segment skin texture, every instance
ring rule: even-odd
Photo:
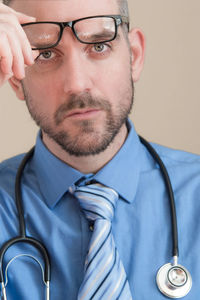
[[[117,40],[103,46],[100,51],[96,47],[82,44],[77,41],[69,28],[66,28],[60,43],[52,52],[41,55],[32,66],[26,67],[26,76],[22,82],[15,77],[10,78],[10,82],[19,99],[26,100],[30,113],[42,129],[43,141],[50,151],[62,160],[84,173],[95,172],[102,168],[119,150],[127,137],[127,130],[125,122],[132,105],[133,97],[133,82],[137,81],[143,66],[144,54],[144,37],[140,30],[134,28],[129,34],[129,45],[120,26]],[[61,21],[72,20],[87,16],[105,14],[119,14],[118,6],[115,0],[94,0],[84,0],[52,1],[48,0],[42,1],[24,0],[11,2],[13,9],[34,17],[38,20]]]

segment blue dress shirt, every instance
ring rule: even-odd
[[[51,300],[76,300],[79,288],[84,277],[84,263],[91,234],[88,222],[85,218],[79,206],[78,202],[68,190],[84,176],[95,180],[116,190],[120,196],[117,205],[113,222],[113,233],[120,256],[125,268],[134,300],[161,300],[167,298],[161,294],[156,285],[156,274],[159,268],[164,264],[172,261],[172,241],[170,208],[165,186],[158,166],[147,150],[140,142],[133,126],[129,121],[129,135],[124,145],[111,161],[96,174],[84,175],[61,161],[49,152],[38,136],[34,155],[27,165],[23,174],[22,183],[22,194],[27,234],[43,242],[48,250],[51,260]],[[179,263],[185,266],[191,273],[193,280],[193,285],[191,290],[184,300],[197,300],[200,296],[200,158],[196,155],[170,149],[157,145],[153,145],[168,169],[175,195],[177,212],[180,254]],[[45,290],[39,265],[31,258],[21,256],[10,263],[8,270],[8,277],[7,294],[8,300],[28,300],[45,299]],[[7,240],[19,235],[19,227],[14,194],[15,175],[22,158],[21,154],[0,164],[0,245],[2,246]],[[4,269],[10,260],[20,254],[28,254],[36,257],[42,261],[39,252],[31,246],[19,244],[9,249],[4,260]]]

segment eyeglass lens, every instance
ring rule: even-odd
[[[91,18],[80,20],[74,23],[73,28],[75,34],[79,41],[85,43],[99,43],[108,41],[114,39],[116,33],[116,29],[115,20],[111,17],[97,17],[95,18]],[[60,37],[60,27],[58,24],[48,23],[33,23],[25,26],[23,28],[26,34],[33,49],[35,48],[46,49],[51,47],[55,45],[59,41]]]
[[[25,32],[32,47],[33,48],[48,48],[50,47],[57,42],[60,33],[60,29],[59,25],[47,23],[38,23],[34,24],[31,24],[24,27],[23,28]]]
[[[115,34],[115,23],[113,18],[106,17],[102,17],[100,18],[96,18],[86,19],[75,23],[74,28],[75,31],[77,36],[82,42],[95,43],[106,41],[111,39],[114,38]]]

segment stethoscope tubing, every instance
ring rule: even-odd
[[[152,156],[158,164],[160,168],[161,173],[166,186],[166,189],[168,193],[168,196],[170,204],[171,215],[172,233],[172,238],[173,242],[172,251],[172,255],[173,257],[177,257],[179,256],[178,237],[178,230],[177,219],[175,202],[174,198],[174,194],[171,182],[169,176],[168,172],[164,164],[155,150],[151,145],[151,144],[146,141],[145,139],[140,136],[139,137],[141,142],[148,150]]]
[[[38,240],[32,237],[28,237],[26,234],[26,227],[24,217],[24,213],[22,200],[21,181],[23,172],[25,167],[27,163],[33,155],[34,151],[34,146],[24,157],[19,167],[16,175],[15,188],[15,197],[18,214],[19,220],[19,224],[20,230],[19,228],[20,235],[17,237],[11,239],[4,244],[0,250],[0,283],[4,283],[3,266],[3,262],[5,254],[10,247],[15,244],[20,243],[25,243],[30,244],[39,250],[39,251],[42,255],[45,263],[44,266],[44,279],[46,283],[50,282],[51,276],[50,264],[50,260],[48,252],[45,246]]]
[[[4,282],[3,267],[3,261],[5,254],[9,248],[15,244],[20,243],[26,243],[31,245],[37,248],[42,255],[45,263],[44,266],[44,281],[46,282],[50,281],[50,261],[49,256],[47,250],[43,244],[41,242],[34,238],[25,236],[26,237],[18,237],[11,239],[5,243],[1,249],[0,254],[0,262],[1,266],[0,271],[0,283]]]
[[[15,197],[18,214],[19,220],[19,225],[20,227],[19,230],[21,238],[26,236],[26,227],[24,217],[24,213],[22,201],[22,197],[21,182],[22,175],[27,162],[28,162],[33,155],[34,151],[34,147],[30,149],[30,150],[24,157],[17,171],[15,185]]]

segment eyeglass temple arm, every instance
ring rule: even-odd
[[[129,31],[130,28],[129,17],[123,16],[121,16],[121,23],[123,23],[127,25]]]

